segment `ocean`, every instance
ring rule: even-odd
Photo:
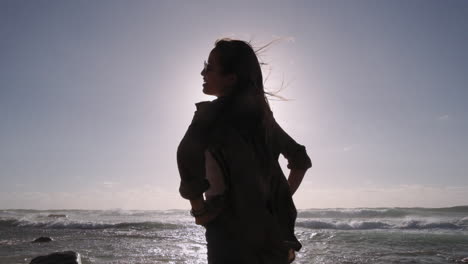
[[[79,253],[83,264],[96,263],[134,264],[159,263],[206,263],[206,247],[203,227],[195,225],[187,210],[144,211],[122,210],[0,210],[0,264],[18,264],[29,263],[34,256],[45,255],[52,252],[71,250]],[[299,210],[296,228],[296,234],[304,247],[297,254],[295,263],[318,263],[325,264],[348,263],[462,263],[463,259],[468,257],[468,205],[448,208],[370,208],[348,209],[317,209]],[[30,243],[35,239],[42,236],[52,237],[53,241],[48,243]]]

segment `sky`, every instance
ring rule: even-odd
[[[259,57],[265,64],[266,88],[288,99],[270,101],[276,120],[299,143],[305,146],[313,164],[294,197],[297,208],[376,207],[442,207],[468,204],[468,25],[468,2],[460,0],[444,1],[423,0],[341,1],[172,1],[168,0],[142,1],[103,0],[99,1],[19,0],[0,0],[0,209],[188,209],[190,204],[178,194],[179,178],[176,161],[176,149],[193,116],[196,102],[216,99],[202,93],[202,79],[200,72],[216,39],[226,37],[248,40],[257,47],[278,39]],[[280,162],[287,176],[286,161],[282,157]]]

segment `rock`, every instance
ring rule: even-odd
[[[79,253],[72,251],[66,251],[62,252],[55,252],[45,256],[38,256],[31,260],[30,264],[81,264],[81,257]]]
[[[48,217],[55,218],[65,218],[68,216],[64,214],[49,214]]]
[[[40,243],[49,242],[53,241],[52,238],[48,237],[40,237],[31,242],[34,243]]]

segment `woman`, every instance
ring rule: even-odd
[[[192,207],[191,213],[197,224],[205,226],[207,243],[209,264],[228,263],[244,264],[257,263],[280,264],[289,263],[294,260],[294,252],[300,249],[301,245],[294,235],[294,226],[297,213],[292,198],[311,163],[304,146],[297,144],[276,122],[270,109],[263,85],[263,79],[259,61],[254,50],[249,43],[239,40],[221,39],[216,42],[201,73],[203,77],[203,93],[218,97],[214,101],[196,103],[197,110],[191,123],[178,148],[177,157],[179,172],[181,177],[180,192],[181,196],[189,200]],[[283,154],[288,161],[289,177],[286,179],[278,163],[279,154]]]

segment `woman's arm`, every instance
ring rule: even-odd
[[[190,200],[190,203],[192,208],[191,210],[192,214],[195,218],[195,223],[198,225],[202,225],[204,226],[210,222],[218,216],[222,209],[221,207],[214,207],[210,206],[208,207],[203,198],[203,195],[198,198]]]
[[[311,161],[306,151],[305,146],[299,144],[282,129],[277,122],[273,118],[272,127],[273,143],[277,148],[279,152],[287,159],[288,163],[287,167],[292,170],[295,169],[306,170],[312,166]]]
[[[291,194],[295,193],[301,183],[306,171],[312,166],[312,164],[304,146],[299,144],[293,139],[281,128],[277,122],[273,118],[272,130],[274,145],[277,146],[278,151],[288,160],[288,164],[287,168],[291,170],[288,179],[289,187],[290,185]]]
[[[288,183],[290,187],[291,195],[294,195],[295,191],[296,192],[300,185],[307,170],[308,169],[291,169],[290,172],[288,179]]]
[[[204,200],[202,196],[199,196],[201,197],[191,200],[190,201],[191,207],[193,211],[199,211],[204,209],[205,203],[204,205]]]
[[[211,103],[207,102],[196,103],[197,110],[194,115],[193,119],[182,140],[177,150],[177,162],[181,180],[179,188],[179,192],[183,198],[191,200],[196,200],[204,194],[202,193],[209,188],[209,184],[205,176],[205,156],[204,152],[207,147],[209,138],[209,131],[214,119],[213,112],[210,108]]]
[[[305,147],[299,144],[293,139],[281,128],[277,122],[273,119],[272,127],[273,131],[273,139],[276,146],[278,147],[279,153],[283,154],[288,161],[288,168],[290,169],[290,173],[288,179],[288,183],[290,188],[291,196],[295,193],[299,187],[303,179],[306,172],[311,166],[311,161],[305,149]]]

